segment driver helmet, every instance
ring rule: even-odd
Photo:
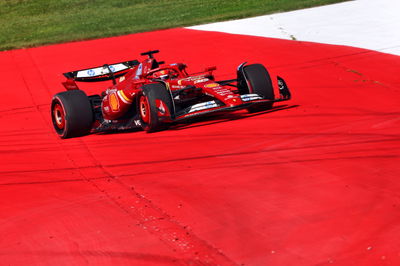
[[[169,71],[167,70],[161,70],[159,74],[159,78],[163,80],[165,80],[169,78]]]

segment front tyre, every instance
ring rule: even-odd
[[[169,124],[174,118],[174,110],[172,97],[170,93],[167,89],[164,84],[158,83],[148,84],[142,87],[142,92],[138,98],[138,111],[141,121],[142,128],[147,132],[154,132],[163,130],[168,128]]]
[[[250,64],[252,65],[247,65],[243,67],[243,71],[244,77],[247,81],[244,89],[243,90],[244,93],[254,93],[259,95],[263,97],[263,99],[274,100],[275,96],[274,95],[274,91],[269,73],[266,69],[262,64]],[[253,105],[248,108],[248,111],[251,113],[271,109],[273,105],[273,102],[263,103],[264,104]]]
[[[80,90],[73,90],[59,93],[54,96],[51,105],[51,115],[54,128],[57,134],[63,139],[68,138],[81,136],[89,134],[93,123],[93,113],[91,104],[86,94]]]

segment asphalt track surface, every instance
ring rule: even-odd
[[[400,57],[357,48],[183,29],[174,29],[96,40],[1,52],[0,143],[0,265],[331,265],[400,265],[400,183],[399,179],[400,121],[399,111]],[[63,72],[136,58],[139,53],[150,49],[160,49],[159,59],[168,62],[186,62],[191,72],[199,71],[208,66],[217,65],[216,76],[221,79],[234,78],[237,65],[244,61],[265,64],[272,75],[283,75],[292,91],[294,100],[276,105],[271,111],[255,114],[239,111],[173,126],[171,130],[150,134],[141,131],[91,135],[62,141],[54,133],[51,125],[49,105],[52,95],[62,90]],[[88,92],[99,92],[102,88],[88,88]]]

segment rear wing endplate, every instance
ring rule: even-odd
[[[127,73],[129,69],[137,65],[139,65],[139,61],[135,60],[121,62],[113,64],[106,64],[102,66],[85,69],[63,73],[64,76],[69,80],[84,82],[91,82],[104,81],[114,79],[123,75]]]

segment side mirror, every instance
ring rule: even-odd
[[[217,69],[217,67],[216,66],[213,66],[205,68],[205,72],[211,72]]]

